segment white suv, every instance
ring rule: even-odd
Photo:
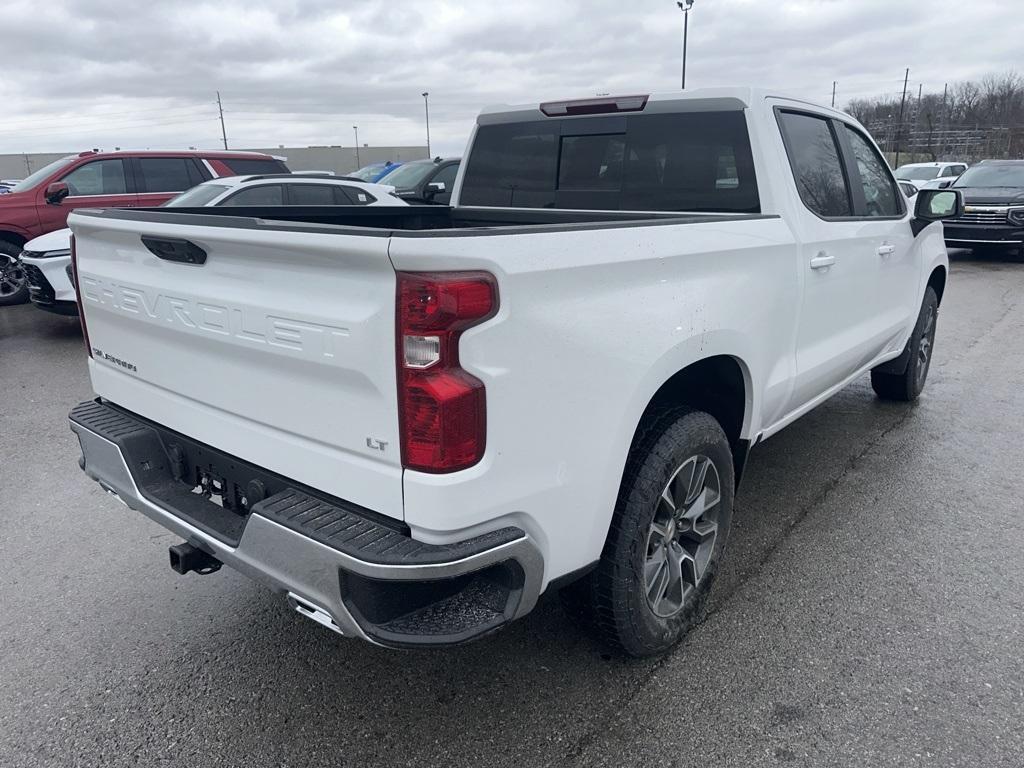
[[[170,199],[163,207],[190,208],[201,207],[326,206],[408,206],[405,201],[395,196],[393,186],[369,183],[348,177],[338,177],[325,173],[285,174],[281,173],[217,178],[200,184]],[[28,279],[30,300],[39,308],[59,314],[76,315],[78,311],[77,299],[70,275],[70,229],[65,228],[37,237],[26,244],[19,259]]]
[[[961,175],[968,167],[967,162],[926,162],[905,164],[901,166],[895,171],[895,175],[898,180],[908,182],[914,185],[918,190],[928,188],[942,188],[943,182],[951,182]]]

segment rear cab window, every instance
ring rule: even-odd
[[[779,111],[778,117],[791,167],[800,197],[806,207],[822,218],[848,217],[854,214],[836,137],[833,132],[830,120],[826,117],[799,112]]]
[[[463,177],[459,204],[471,206],[737,213],[760,213],[760,204],[745,114],[738,110],[554,118],[479,126]]]

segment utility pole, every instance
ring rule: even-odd
[[[428,158],[432,156],[431,152],[430,139],[429,116],[429,104],[428,102],[429,92],[423,92],[422,95],[424,99],[425,105],[426,131],[426,135]]]
[[[676,3],[679,8],[683,13],[684,17],[682,62],[681,81],[681,89],[685,91],[686,83],[686,68],[687,50],[688,28],[688,13],[693,4],[694,0],[683,0]]]
[[[946,144],[946,111],[948,87],[948,83],[944,83],[944,87],[941,111],[939,123],[941,140],[941,147],[944,151]],[[940,154],[945,154],[944,152]]]
[[[894,167],[898,169],[899,165],[900,146],[902,135],[903,120],[906,97],[906,91],[909,78],[909,68],[906,67],[905,76],[899,116],[899,123],[897,129],[896,149],[895,156]]]
[[[355,142],[356,162],[357,170],[362,167],[360,160],[359,146],[358,131],[358,127],[353,125],[353,129],[355,134]]]
[[[223,111],[220,93],[218,89],[217,93],[217,101],[219,112],[219,116],[222,129],[222,137],[224,149],[228,150],[228,144],[226,136],[226,131]]]
[[[837,82],[833,81],[832,97],[831,101],[831,105],[834,109],[835,105],[835,101],[836,91]]]

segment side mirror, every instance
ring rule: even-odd
[[[937,185],[939,189],[945,189],[949,187],[952,183],[952,180],[946,180],[939,182],[938,185]]]
[[[443,182],[432,182],[427,184],[424,193],[426,198],[431,198],[438,194],[444,193],[446,189],[446,184]]]
[[[963,201],[962,194],[959,190],[945,189],[924,189],[919,191],[916,201],[914,216],[911,223],[915,236],[925,227],[934,221],[957,218],[963,214]]]
[[[55,182],[50,184],[46,187],[44,195],[47,203],[57,205],[71,193],[67,184],[63,182]]]

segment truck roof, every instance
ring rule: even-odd
[[[553,114],[551,108],[570,103],[594,105],[593,111],[579,112],[575,114],[613,114],[617,112],[667,112],[692,109],[698,106],[703,108],[738,109],[751,107],[769,98],[774,98],[809,105],[820,111],[851,119],[849,114],[823,104],[772,89],[737,86],[724,86],[678,91],[644,93],[638,91],[592,94],[531,104],[507,105],[500,104],[485,107],[480,113],[478,122],[485,123],[514,119],[576,116],[571,114]],[[599,105],[610,105],[617,102],[625,106],[604,108]],[[636,100],[643,99],[643,105],[638,107]]]

